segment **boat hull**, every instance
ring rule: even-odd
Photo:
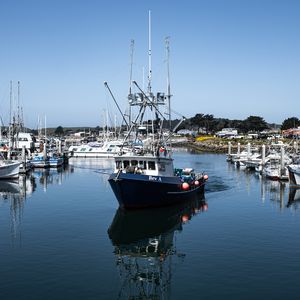
[[[63,165],[64,162],[63,158],[50,158],[49,161],[49,166],[53,168],[59,167]]]
[[[0,166],[0,179],[17,178],[19,175],[20,162],[8,161],[4,161],[6,162],[2,162]]]
[[[110,175],[109,182],[121,208],[131,209],[151,207],[158,207],[172,205],[178,203],[195,199],[204,193],[204,180],[199,180],[199,186],[193,186],[188,190],[186,191],[182,189],[182,182],[178,176],[151,176],[139,174],[121,173],[114,173]]]
[[[46,168],[50,167],[49,161],[45,160],[47,161],[43,160],[32,160],[31,163],[32,167],[35,168]]]

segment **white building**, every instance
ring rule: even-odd
[[[218,137],[228,137],[226,138],[238,136],[238,133],[237,129],[231,128],[223,128],[223,129],[215,134]]]

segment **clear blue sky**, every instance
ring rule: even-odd
[[[103,84],[104,80],[108,82],[121,107],[125,109],[129,83],[130,57],[130,40],[135,39],[133,70],[133,78],[141,83],[143,78],[143,68],[148,69],[148,10],[152,11],[152,50],[153,90],[166,89],[165,37],[170,36],[170,68],[173,109],[190,118],[197,113],[212,114],[216,117],[223,117],[231,119],[244,119],[251,115],[261,116],[268,122],[282,123],[288,117],[299,117],[300,79],[300,1],[284,0],[187,0],[183,1],[167,0],[162,1],[130,0],[111,1],[81,0],[35,0],[0,0],[0,114],[6,125],[9,119],[9,80],[14,82],[14,108],[16,108],[17,81],[21,82],[21,104],[23,108],[25,125],[31,128],[37,128],[38,115],[42,120],[46,114],[47,126],[103,126],[104,110],[108,110],[110,114],[115,114],[116,109]]]

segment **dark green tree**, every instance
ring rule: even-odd
[[[55,132],[55,136],[56,135],[60,136],[64,134],[64,130],[62,126],[58,126],[55,130],[54,134]]]
[[[258,132],[256,131],[261,131],[268,128],[268,126],[264,119],[262,117],[256,116],[250,116],[242,122],[244,132],[253,131]]]
[[[296,117],[290,117],[292,118],[285,119],[282,124],[281,126],[281,130],[287,130],[285,129],[295,128],[299,126],[300,126],[300,120]]]
[[[203,116],[204,122],[204,126],[206,129],[206,133],[210,132],[212,129],[214,121],[214,116],[210,114],[207,114]]]
[[[199,132],[199,129],[203,127],[205,127],[205,121],[204,114],[200,113],[199,113],[194,116],[195,117],[190,118],[190,124],[193,126],[197,127],[197,131]]]

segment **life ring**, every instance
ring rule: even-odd
[[[121,156],[122,154],[122,152],[118,152],[118,156]]]

